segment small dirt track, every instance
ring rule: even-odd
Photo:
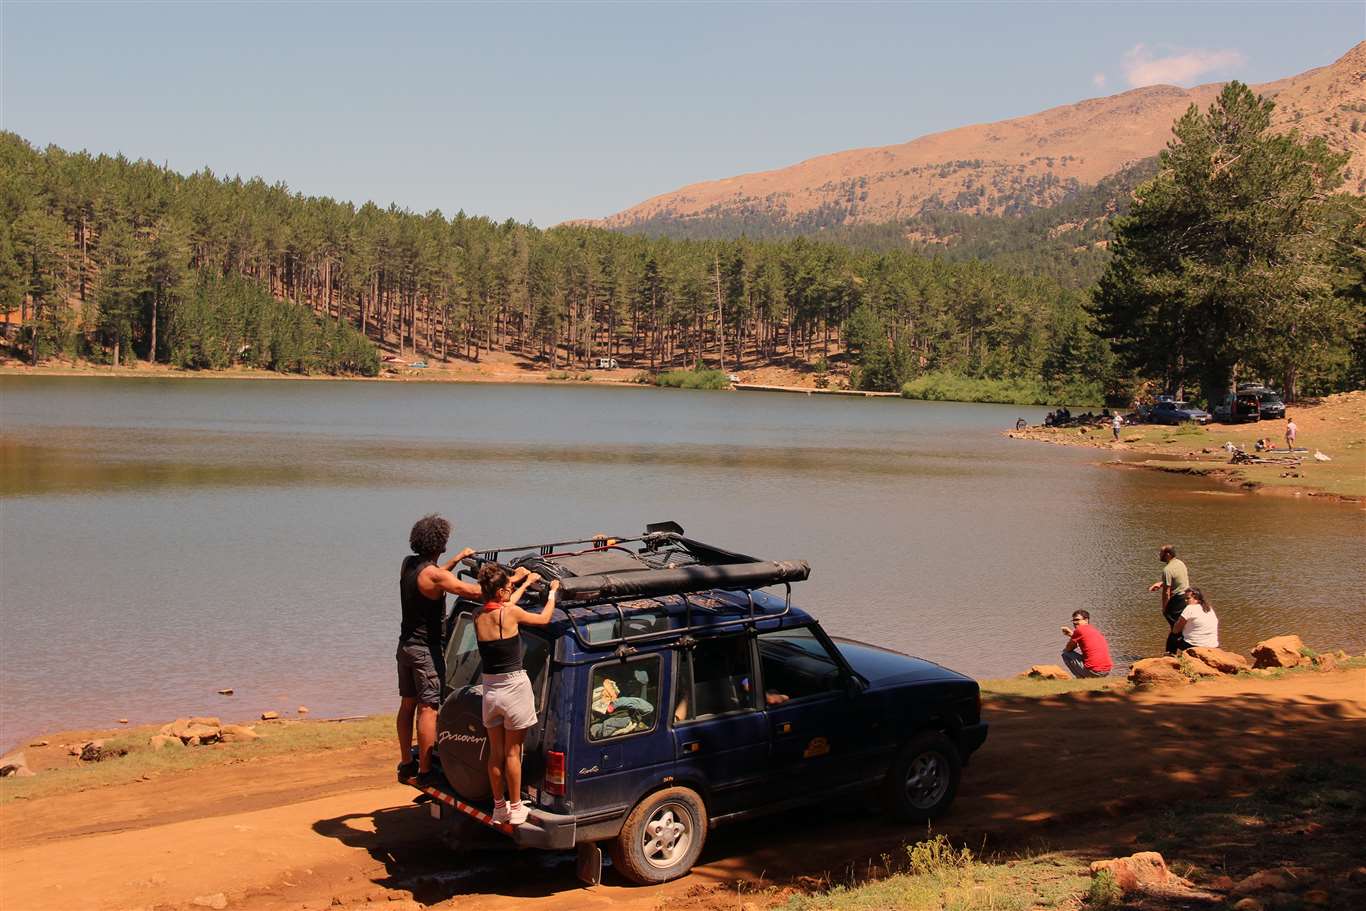
[[[682,881],[655,888],[626,887],[610,873],[604,886],[583,889],[574,878],[573,856],[500,850],[454,853],[441,843],[426,809],[410,803],[411,789],[388,783],[391,746],[374,744],[350,750],[288,756],[202,769],[146,782],[14,803],[0,809],[0,906],[7,911],[197,907],[193,899],[224,892],[229,908],[256,911],[331,907],[503,909],[536,908],[650,911],[663,903],[682,908],[736,907],[736,883],[786,884],[801,876],[844,878],[845,872],[923,835],[869,815],[862,805],[793,813],[719,830],[710,836],[700,867]],[[1289,764],[1311,758],[1366,756],[1366,669],[1272,679],[1226,678],[1159,693],[1091,692],[1044,698],[994,698],[985,707],[992,735],[967,769],[957,805],[940,830],[1003,850],[1039,840],[1103,856],[1134,817],[1183,797],[1244,791]]]

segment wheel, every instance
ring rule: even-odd
[[[628,816],[619,835],[608,847],[613,865],[628,881],[640,885],[658,884],[680,877],[690,870],[700,854],[706,837],[707,815],[700,795],[685,787],[673,787],[650,794],[637,805]]]
[[[926,731],[912,738],[900,751],[890,767],[886,783],[888,804],[895,815],[906,821],[919,822],[935,818],[947,810],[955,797],[961,774],[961,760],[957,749],[945,734],[935,731]]]

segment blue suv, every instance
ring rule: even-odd
[[[480,662],[471,615],[478,605],[458,602],[447,622],[447,690],[438,719],[438,758],[449,787],[422,787],[434,815],[464,832],[498,830],[522,847],[578,851],[578,876],[588,883],[600,882],[604,846],[621,876],[637,884],[661,883],[689,872],[713,826],[848,794],[873,792],[882,804],[907,821],[924,821],[944,813],[954,799],[962,768],[986,737],[977,682],[938,665],[881,647],[828,636],[815,618],[791,604],[791,586],[810,574],[806,562],[760,560],[688,539],[676,523],[659,523],[635,539],[607,538],[486,551],[469,560],[465,573],[487,560],[561,580],[561,603],[548,627],[523,628],[525,667],[533,684],[539,721],[527,736],[523,772],[530,820],[518,827],[493,823],[486,765],[487,734],[480,721]]]

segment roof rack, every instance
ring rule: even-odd
[[[553,562],[556,557],[575,558],[618,549],[633,558],[658,552],[667,545],[676,545],[697,562],[684,565],[653,566],[641,559],[639,568],[602,561],[598,572],[571,573],[559,580],[569,630],[582,648],[596,650],[614,648],[622,656],[633,652],[636,644],[660,638],[687,636],[696,630],[750,624],[785,616],[791,609],[791,583],[809,578],[810,566],[804,561],[764,561],[685,537],[683,527],[674,521],[648,524],[643,536],[619,537],[599,534],[585,539],[482,550],[466,561],[469,567],[460,574],[473,576],[486,561],[502,564],[507,556],[532,554]],[[686,606],[684,627],[589,642],[569,607],[613,607],[621,629],[625,628],[626,611],[622,602],[666,595],[681,595]],[[692,623],[693,602],[686,595],[715,589],[746,594],[749,609],[738,616],[703,626]],[[784,609],[778,613],[756,613],[753,590],[779,584],[785,587]],[[544,599],[546,589],[539,585],[537,595]],[[639,551],[632,551],[627,544],[641,544]]]

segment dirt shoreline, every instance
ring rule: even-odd
[[[0,853],[6,909],[191,909],[221,893],[228,908],[262,911],[309,908],[463,909],[572,908],[650,911],[664,905],[686,909],[737,908],[746,900],[763,907],[822,884],[924,835],[850,805],[820,810],[821,826],[811,826],[807,810],[715,830],[694,873],[674,883],[652,888],[627,887],[610,874],[605,885],[584,889],[574,878],[573,855],[491,850],[455,853],[443,845],[425,808],[411,804],[412,790],[392,782],[393,745],[380,727],[353,743],[207,765],[128,782],[0,804]],[[1366,755],[1366,668],[1325,672],[1291,672],[1279,677],[1224,677],[1169,690],[1134,691],[1120,685],[1038,696],[999,694],[985,698],[984,715],[993,727],[985,746],[968,768],[955,810],[935,830],[999,852],[1046,840],[1052,849],[1074,853],[1080,862],[1132,851],[1134,832],[1181,801],[1243,793],[1296,763],[1326,755]]]
[[[1268,421],[1239,425],[1180,426],[1130,425],[1122,428],[1119,441],[1113,440],[1110,427],[1066,428],[1033,427],[1002,432],[1009,438],[1113,452],[1115,458],[1095,464],[1120,468],[1148,470],[1199,477],[1252,494],[1280,495],[1366,508],[1366,390],[1332,395],[1314,404],[1294,405],[1289,409],[1299,429],[1297,444],[1308,451],[1297,456],[1282,452],[1257,453],[1255,445],[1259,438],[1270,438],[1276,448],[1284,449],[1284,421]],[[1262,464],[1232,464],[1226,445],[1231,443],[1253,456],[1265,456],[1272,461]],[[1331,461],[1317,461],[1315,452],[1326,454]]]

